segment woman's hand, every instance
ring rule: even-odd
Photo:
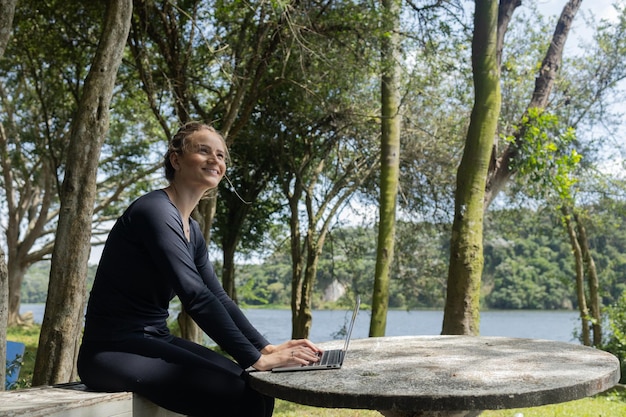
[[[262,355],[256,363],[252,365],[256,370],[265,371],[279,366],[296,365],[307,365],[310,363],[319,361],[319,356],[323,351],[307,339],[294,339],[279,345],[269,345],[261,350]]]

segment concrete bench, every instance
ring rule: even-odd
[[[0,416],[7,417],[112,417],[184,417],[183,415],[166,410],[139,396],[130,392],[108,393],[89,391],[85,385],[80,383],[71,383],[52,386],[45,386],[33,388],[0,392]]]

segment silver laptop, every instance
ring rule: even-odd
[[[322,353],[319,361],[305,365],[286,366],[282,367],[273,368],[271,372],[303,371],[309,370],[332,369],[337,369],[341,368],[347,352],[352,332],[360,306],[360,296],[357,296],[355,305],[350,323],[347,330],[343,349],[336,349],[326,350]]]

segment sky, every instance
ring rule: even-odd
[[[579,27],[575,29],[580,29],[580,26],[584,25],[584,20],[580,18],[580,12],[587,12],[591,11],[599,18],[615,18],[616,16],[615,11],[612,5],[617,0],[583,0],[580,9],[575,20],[575,26]],[[553,15],[558,16],[567,2],[566,0],[537,0],[538,9],[545,15]],[[524,2],[523,2],[521,7],[523,7]]]
[[[570,48],[576,48],[581,39],[590,38],[592,32],[587,26],[585,21],[592,13],[598,23],[602,18],[613,22],[617,20],[617,14],[613,4],[617,2],[625,3],[626,0],[583,0],[574,20],[572,27],[566,46],[566,50]],[[536,0],[537,6],[542,15],[548,17],[552,16],[556,22],[568,0]],[[522,0],[522,5],[520,9],[524,8],[525,4],[528,4],[528,0]]]

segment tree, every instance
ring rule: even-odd
[[[76,116],[72,124],[65,174],[61,190],[61,208],[52,261],[48,296],[33,376],[33,385],[51,384],[70,381],[76,376],[75,363],[79,343],[86,296],[85,282],[90,245],[92,217],[96,191],[96,177],[101,149],[109,127],[109,108],[118,69],[129,32],[132,12],[132,0],[115,0],[108,3],[99,45],[87,78]]]
[[[571,0],[566,4],[560,17],[538,75],[535,81],[535,87],[532,97],[522,120],[527,119],[530,113],[539,109],[539,112],[545,108],[557,74],[561,64],[563,50],[572,21],[580,5],[580,0]],[[531,123],[520,122],[513,135],[515,139],[511,141],[501,154],[496,157],[495,153],[488,172],[485,191],[485,210],[495,197],[516,171],[515,159],[519,157],[519,149],[525,137],[528,137],[525,130],[534,128]],[[520,4],[517,0],[507,1],[501,2],[498,23],[497,60],[499,65],[502,57],[503,40],[513,11]],[[474,319],[475,332],[477,332],[478,319],[476,315]],[[451,260],[451,265],[456,261]],[[470,291],[468,287],[465,291]]]
[[[191,2],[188,6],[192,11],[191,15],[167,1],[163,3],[143,1],[135,1],[135,16],[133,20],[130,41],[130,47],[142,86],[146,94],[151,111],[160,124],[166,138],[172,137],[172,130],[162,109],[162,104],[158,97],[168,90],[172,97],[169,103],[174,110],[179,123],[183,124],[192,120],[192,103],[198,103],[192,96],[189,75],[192,56],[189,52],[196,41],[197,25],[195,14],[201,2]],[[202,342],[201,329],[183,309],[177,318],[182,337],[198,343]],[[213,201],[203,201],[194,213],[194,217],[199,218],[205,237],[209,241],[210,220],[214,209]],[[152,63],[149,52],[153,47],[156,51],[156,65]],[[208,220],[201,214],[197,212],[208,213]],[[152,67],[157,67],[159,71],[152,71]]]
[[[313,84],[319,89],[313,93],[287,84],[273,93],[281,96],[268,101],[267,105],[277,106],[259,112],[265,120],[259,122],[267,125],[266,136],[260,139],[271,146],[274,164],[279,170],[276,178],[288,206],[290,255],[292,264],[291,281],[292,338],[307,338],[312,322],[313,294],[317,277],[318,266],[327,236],[339,212],[344,208],[348,200],[377,166],[378,156],[377,147],[372,144],[377,135],[371,131],[375,126],[372,119],[363,121],[353,109],[350,100],[349,84],[341,84],[342,89],[346,87],[345,94],[335,94],[332,90],[337,84]],[[370,134],[366,136],[364,126],[369,128]],[[314,74],[303,74],[311,79]],[[293,103],[287,107],[280,103]]]
[[[2,297],[0,300],[0,364],[6,364],[7,344],[7,324],[6,326],[8,315],[8,274],[4,255],[4,251],[0,248],[0,294]],[[6,381],[6,366],[0,366],[0,381]],[[0,391],[3,391],[5,384],[2,384]]]
[[[234,301],[239,301],[237,293],[235,256],[237,252],[243,253],[257,250],[272,227],[272,222],[284,222],[282,205],[277,197],[278,192],[272,184],[277,174],[271,147],[264,146],[264,142],[258,139],[267,133],[255,123],[249,123],[240,133],[230,148],[231,160],[228,177],[219,190],[217,210],[213,225],[213,236],[220,242],[223,253],[222,282],[225,289]]]
[[[543,116],[537,117],[532,115],[541,114],[548,105],[548,98],[552,96],[550,109],[561,119],[561,124],[578,130],[578,136],[594,134],[589,127],[595,124],[609,124],[614,115],[604,109],[609,93],[624,76],[622,59],[624,32],[623,23],[600,25],[594,39],[596,43],[593,49],[589,49],[588,56],[573,60],[569,63],[573,70],[559,82],[556,75],[561,66],[563,49],[571,23],[580,5],[580,1],[569,1],[564,8],[543,62],[542,70],[538,76],[531,104],[537,107],[528,107],[514,135],[501,157],[508,155],[509,159],[504,164],[511,176],[517,173],[525,180],[525,187],[549,175],[558,180],[548,184],[544,192],[549,189],[561,195],[552,199],[561,210],[564,224],[571,242],[575,265],[578,300],[582,325],[582,337],[585,344],[591,343],[589,324],[593,325],[593,345],[601,345],[602,325],[598,276],[585,229],[585,223],[569,189],[575,180],[568,179],[560,169],[551,171],[542,166],[528,169],[525,160],[532,159],[543,161],[542,156],[535,151],[545,152],[545,148],[531,146],[540,127]],[[487,207],[497,193],[497,188],[507,182],[499,164],[503,160],[499,158],[494,165],[492,183],[497,185],[493,188],[488,184],[488,194],[495,190],[486,201]],[[580,169],[588,172],[592,165],[593,146],[578,140],[577,147],[584,149],[585,160]],[[551,146],[565,154],[567,147],[557,141],[552,141]],[[558,81],[562,90],[550,95],[552,88]],[[588,297],[585,288],[585,273],[588,278]],[[568,188],[567,196],[563,196],[562,188]],[[559,183],[558,179],[563,179],[571,184]],[[527,124],[529,116],[533,121]],[[534,134],[527,133],[534,130]]]
[[[9,296],[8,273],[4,251],[0,246],[0,364],[6,363],[6,336],[8,317],[8,302]],[[12,26],[15,7],[17,0],[0,0],[0,8],[3,12],[0,18],[0,59],[2,59],[9,40]],[[0,366],[0,381],[5,381],[6,375],[6,370],[5,366]],[[0,122],[0,142],[6,141],[3,124]],[[3,383],[0,391],[5,389]]]
[[[399,41],[399,30],[401,3],[395,0],[382,0],[382,25],[383,29],[381,45],[381,158],[378,241],[377,248],[377,258],[372,303],[372,313],[369,336],[384,336],[386,325],[386,317],[389,298],[389,290],[390,270],[394,255],[394,245],[396,222],[396,207],[399,179],[401,122],[399,86],[400,82]]]
[[[569,208],[566,205],[562,206],[563,219],[573,250],[575,260],[576,272],[576,283],[578,304],[578,308],[580,313],[582,330],[581,336],[584,345],[589,346],[591,345],[589,322],[587,319],[589,314],[586,297],[584,289],[584,268],[583,253],[579,241],[577,237],[575,228]]]
[[[450,243],[450,259],[446,303],[444,311],[442,334],[466,334],[475,335],[479,333],[479,317],[480,285],[483,263],[482,244],[485,186],[492,148],[500,110],[500,80],[497,53],[498,2],[494,0],[475,0],[474,34],[472,45],[472,62],[474,78],[475,100],[467,135],[465,148],[457,175],[457,187],[455,195],[455,212]]]
[[[4,140],[0,141],[1,192],[0,215],[6,239],[9,282],[9,324],[14,325],[20,323],[20,291],[25,273],[32,264],[41,260],[49,260],[52,252],[59,211],[59,196],[69,138],[70,122],[75,113],[85,77],[98,42],[97,28],[103,11],[103,3],[34,2],[27,0],[21,2],[16,10],[14,37],[7,50],[7,59],[0,61],[2,118],[5,129]],[[115,96],[112,105],[116,110],[98,168],[98,190],[93,219],[93,241],[97,242],[106,231],[107,222],[116,217],[120,200],[124,203],[146,187],[145,177],[150,175],[158,165],[153,165],[150,149],[157,135],[152,135],[151,120],[145,116],[145,107],[137,99],[137,87],[122,78],[124,82]],[[141,132],[135,127],[141,124]]]
[[[357,188],[371,173],[375,165],[376,155],[365,156],[357,154],[353,156],[351,151],[342,149],[340,139],[330,133],[321,145],[311,149],[310,153],[299,155],[303,161],[297,165],[295,159],[286,153],[280,156],[292,164],[283,177],[282,188],[289,201],[292,267],[292,338],[307,338],[312,322],[312,298],[318,264],[325,240],[335,215],[343,208],[346,201]],[[343,155],[344,165],[336,166],[330,175],[322,173],[330,158],[335,158],[332,149],[338,146],[338,152]],[[304,235],[301,230],[301,213],[300,205],[304,199],[305,218]],[[291,135],[279,138],[281,145],[288,149],[286,141]],[[309,140],[299,135],[301,140]]]
[[[264,127],[265,134],[259,139],[271,147],[278,173],[276,180],[288,209],[290,254],[292,263],[291,282],[292,335],[295,338],[307,337],[312,321],[313,296],[319,264],[327,236],[340,212],[378,165],[379,151],[374,142],[379,137],[378,111],[374,110],[380,103],[371,87],[376,78],[370,62],[375,62],[378,38],[374,23],[377,19],[376,14],[363,4],[348,2],[337,2],[324,9],[324,14],[317,13],[294,15],[299,20],[290,20],[293,28],[305,28],[310,19],[317,31],[299,30],[294,37],[302,47],[283,50],[284,56],[281,73],[286,81],[276,86],[256,108],[254,123]]]
[[[617,111],[610,109],[610,105],[623,101],[623,93],[616,87],[626,76],[624,65],[626,42],[626,22],[624,18],[626,10],[623,4],[614,6],[620,18],[615,22],[601,21],[593,37],[593,44],[586,46],[584,59],[575,58],[569,63],[576,72],[565,78],[563,89],[567,93],[559,98],[559,102],[573,103],[573,108],[559,114],[565,122],[576,128],[579,139],[577,145],[584,157],[575,175],[576,182],[572,186],[570,197],[561,201],[564,220],[572,245],[577,270],[582,276],[576,279],[579,297],[587,298],[580,309],[582,337],[583,343],[597,347],[602,346],[605,321],[602,316],[603,302],[612,302],[614,295],[600,294],[600,289],[610,286],[608,282],[601,282],[602,275],[608,281],[606,272],[596,267],[596,260],[606,256],[601,249],[592,247],[592,242],[604,237],[593,238],[587,228],[593,228],[594,223],[601,222],[601,210],[596,209],[597,205],[588,203],[595,199],[611,206],[610,199],[621,200],[620,191],[624,187],[612,173],[602,173],[597,164],[598,147],[620,148],[621,135],[615,131],[623,118],[620,104]]]
[[[352,61],[344,62],[346,47],[369,54],[369,42],[373,33],[367,22],[367,8],[357,3],[330,3],[322,9],[306,3],[290,2],[252,2],[245,9],[220,2],[213,4],[193,0],[187,3],[184,10],[176,7],[170,2],[140,2],[131,37],[133,54],[151,104],[160,121],[167,121],[164,112],[173,109],[180,120],[187,116],[214,123],[223,133],[233,151],[233,160],[248,170],[262,174],[251,176],[237,170],[234,176],[235,187],[252,207],[237,203],[235,194],[227,195],[226,210],[220,208],[215,212],[225,216],[218,228],[224,245],[223,284],[234,298],[234,246],[240,243],[241,228],[250,224],[246,218],[253,215],[256,204],[274,204],[273,189],[265,190],[265,186],[286,166],[279,168],[275,158],[286,151],[273,145],[277,132],[291,129],[292,137],[284,137],[289,143],[320,132],[319,144],[334,135],[333,144],[343,134],[334,132],[348,125],[337,123],[338,115],[342,117],[350,112],[349,99],[336,96],[347,85],[355,85],[355,90],[366,89],[354,81],[368,70],[367,60],[360,61],[357,68]],[[330,155],[346,157],[331,146],[308,168],[341,171],[353,165],[336,167]],[[209,201],[197,211],[207,234],[213,222],[214,202]],[[248,152],[237,152],[239,139],[245,145],[256,141],[271,153],[267,162],[267,150],[242,158]],[[310,143],[288,144],[290,150],[302,152],[291,157],[296,161],[310,157]],[[304,203],[304,191],[292,200],[297,212]],[[316,175],[320,178],[333,178],[322,172],[307,171],[296,174],[300,176]],[[262,203],[245,196],[266,198]],[[359,131],[352,127],[348,139],[354,141],[353,131]],[[300,99],[304,113],[297,114]],[[336,72],[338,65],[345,67],[346,71]],[[313,184],[310,193],[317,192]],[[244,180],[239,189],[238,179]],[[324,159],[323,165],[314,165]],[[346,23],[346,16],[353,18]],[[302,166],[297,162],[292,167]]]
[[[549,47],[545,55],[535,82],[535,87],[525,113],[520,120],[527,116],[529,111],[537,109],[545,109],[558,72],[561,66],[563,52],[572,22],[580,6],[582,0],[570,0],[565,6],[561,14],[552,37]],[[527,124],[519,123],[519,128],[513,134],[514,140],[509,142],[501,154],[497,156],[489,168],[485,193],[485,207],[487,208],[515,173],[514,162],[518,154],[518,149],[525,134],[525,129],[533,127]],[[500,16],[498,24],[498,63],[500,63],[502,56],[503,39],[513,10],[520,4],[519,0],[506,0],[502,2]]]
[[[163,127],[166,137],[170,137],[167,113],[171,107],[180,123],[196,118],[213,124],[221,131],[230,147],[234,145],[256,111],[256,103],[276,86],[286,81],[275,75],[281,73],[283,49],[288,51],[292,44],[299,45],[291,38],[299,34],[291,25],[291,13],[299,6],[306,13],[306,5],[254,2],[243,8],[220,3],[212,4],[202,1],[189,1],[184,10],[167,1],[161,2],[139,1],[137,5],[137,14],[131,36],[131,48],[142,84],[153,112]],[[240,205],[228,198],[227,208],[231,211],[225,215],[230,221],[226,228],[222,227],[223,259],[222,281],[224,287],[235,300],[234,267],[235,248],[241,238],[241,229],[246,222],[250,207]],[[206,240],[210,241],[211,229],[216,211],[216,199],[205,199],[199,205],[193,216],[201,223]],[[259,176],[249,176],[244,188],[247,201],[252,201],[266,186],[268,179],[265,173]],[[182,335],[195,340],[199,337],[198,327],[187,325],[190,321],[183,311],[181,318],[185,328],[190,330]],[[249,158],[242,162],[250,169],[257,171],[267,167],[266,162]],[[205,32],[202,28],[208,25],[213,28]]]
[[[402,49],[408,51],[402,70],[406,74],[403,78],[402,113],[402,126],[399,197],[398,205],[403,218],[411,217],[418,223],[447,223],[452,221],[454,205],[454,180],[463,149],[463,136],[466,132],[471,109],[472,87],[470,57],[471,29],[464,24],[464,9],[456,1],[426,3],[418,8],[411,3],[412,11],[418,19],[419,25],[408,32],[403,26]]]

